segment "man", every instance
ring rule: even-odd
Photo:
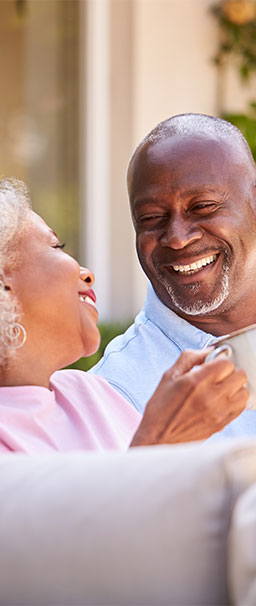
[[[256,322],[256,282],[255,278],[256,252],[256,169],[249,147],[239,130],[229,123],[218,118],[196,114],[185,114],[171,118],[156,126],[136,149],[128,167],[128,187],[133,221],[136,233],[136,243],[139,260],[150,282],[144,307],[126,333],[113,340],[106,349],[104,357],[92,371],[102,375],[140,411],[144,410],[145,405],[166,369],[170,367],[185,348],[206,348],[216,337]],[[256,433],[256,412],[247,410],[224,429],[225,435],[247,435]]]

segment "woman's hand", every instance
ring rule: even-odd
[[[161,381],[147,405],[140,425],[131,442],[131,446],[137,446],[159,444],[166,444],[204,439],[221,430],[244,410],[249,394],[246,388],[246,375],[244,371],[235,369],[233,362],[229,359],[220,356],[205,364],[203,363],[210,349],[202,351],[186,351],[182,353],[177,361],[163,376]]]

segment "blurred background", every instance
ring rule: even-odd
[[[254,152],[256,148],[256,17],[255,0],[230,0],[215,2],[208,0],[0,0],[0,175],[22,178],[29,186],[34,207],[57,232],[61,241],[65,241],[67,250],[96,273],[95,289],[103,327],[114,323],[122,326],[130,322],[143,304],[147,282],[137,261],[126,189],[126,170],[131,154],[144,135],[160,121],[174,114],[186,112],[200,112],[227,117],[243,130]]]

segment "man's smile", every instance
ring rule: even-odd
[[[210,313],[218,308],[224,301],[227,297],[229,292],[229,275],[231,260],[228,250],[222,248],[217,251],[206,254],[206,251],[188,256],[183,257],[183,263],[173,263],[173,260],[167,264],[155,263],[155,270],[157,274],[158,281],[164,289],[169,299],[169,305],[172,309],[170,302],[177,309],[189,316],[196,316]],[[191,263],[187,262],[191,259]]]
[[[183,275],[191,275],[197,273],[203,269],[204,267],[213,263],[217,260],[218,254],[213,254],[215,255],[210,255],[202,258],[189,264],[187,264],[171,265],[171,266],[174,271]]]

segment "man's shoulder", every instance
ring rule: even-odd
[[[113,387],[136,408],[140,411],[144,411],[144,405],[152,394],[163,373],[168,367],[172,365],[179,355],[180,351],[176,344],[168,337],[154,321],[147,316],[143,309],[138,315],[134,323],[128,328],[126,332],[113,339],[106,348],[103,357],[89,372],[94,374],[103,375]]]
[[[118,366],[122,367],[122,372],[125,372],[125,362],[129,359],[129,367],[140,372],[141,364],[152,356],[157,349],[163,351],[163,347],[170,348],[171,343],[176,348],[176,344],[167,332],[147,314],[144,307],[136,317],[134,323],[122,334],[114,338],[107,346],[103,356],[99,362],[89,372],[100,374],[102,369],[107,367],[116,373]]]
[[[140,340],[141,342],[143,328],[149,329],[149,320],[142,311],[137,317],[134,323],[123,333],[113,338],[107,346],[103,356],[99,362],[89,371],[95,374],[101,374],[100,371],[104,366],[108,366],[114,360],[120,360],[128,355],[130,356],[131,352],[135,353],[140,346]]]

